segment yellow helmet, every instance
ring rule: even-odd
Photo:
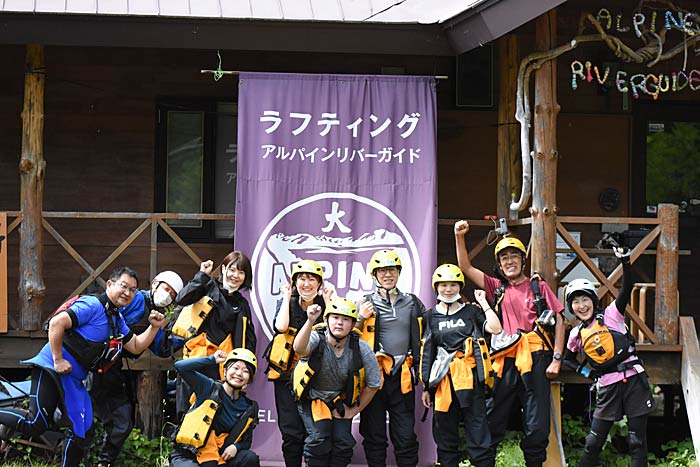
[[[344,316],[348,316],[354,320],[357,320],[358,316],[358,312],[355,304],[351,301],[345,298],[337,297],[331,301],[329,305],[327,306],[323,315],[324,319],[330,314],[335,314]]]
[[[291,284],[294,285],[295,279],[298,274],[307,273],[312,274],[318,277],[320,282],[323,283],[323,272],[322,268],[319,263],[313,260],[304,259],[298,262],[292,267]]]
[[[236,348],[231,351],[228,355],[224,363],[224,369],[231,363],[235,361],[242,361],[248,364],[248,366],[251,371],[251,380],[254,375],[257,369],[257,359],[255,355],[249,350],[245,348]]]
[[[436,290],[437,284],[441,282],[456,282],[461,284],[460,290],[464,287],[465,283],[464,275],[459,267],[453,264],[442,264],[434,272],[432,278],[432,284],[434,289]]]
[[[496,244],[494,252],[495,258],[497,262],[500,252],[507,248],[511,247],[519,250],[522,254],[526,256],[527,252],[526,248],[522,242],[518,239],[514,237],[505,237]]]
[[[395,251],[391,250],[383,249],[378,251],[373,254],[370,260],[369,266],[371,275],[374,275],[376,269],[384,267],[396,267],[400,273],[402,267],[401,262],[399,256]]]

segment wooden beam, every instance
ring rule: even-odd
[[[560,108],[557,99],[557,81],[556,77],[557,61],[553,59],[545,62],[536,74],[535,83],[534,132],[533,191],[531,212],[533,221],[531,241],[531,269],[539,273],[552,284],[556,283],[556,215],[557,209],[556,200],[557,164],[558,157],[557,144],[557,118]],[[550,50],[557,46],[557,14],[554,8],[536,19],[536,50]]]
[[[108,212],[98,211],[94,212],[74,211],[43,211],[43,218],[82,219],[151,219],[154,215],[162,219],[195,220],[235,220],[235,215],[231,214],[193,213],[159,213],[137,212]],[[8,216],[21,216],[21,211],[7,211]]]
[[[493,221],[489,220],[477,219],[467,219],[469,223],[470,227],[493,227]],[[453,227],[455,223],[464,218],[439,218],[437,222],[438,226],[448,226]],[[517,226],[531,225],[531,218],[526,218],[512,220],[508,220],[508,227]]]
[[[104,271],[136,238],[141,235],[150,224],[150,219],[146,219],[103,261],[83,282],[64,299],[64,302],[79,293],[80,293]]]
[[[696,458],[700,460],[700,424],[692,421],[700,420],[700,400],[697,396],[700,392],[700,348],[693,317],[680,317],[680,331],[681,343],[683,347],[681,358],[681,384],[686,406],[686,412],[688,419]]]
[[[563,223],[573,223],[596,224],[623,224],[646,225],[654,225],[659,224],[659,220],[655,218],[643,218],[621,217],[605,217],[571,216],[558,216],[558,220]]]
[[[94,270],[90,265],[70,244],[59,232],[54,229],[47,219],[42,219],[42,225],[52,236],[68,253],[88,274],[92,274]],[[101,286],[106,288],[106,282],[101,277],[97,277],[97,281]]]
[[[159,218],[158,223],[175,242],[193,261],[193,262],[198,265],[203,261],[199,257],[164,220],[160,219]]]
[[[157,273],[157,259],[158,241],[158,237],[157,233],[158,227],[157,219],[154,215],[151,219],[150,244],[150,251],[149,272],[150,276],[148,281],[153,280]]]
[[[8,234],[7,229],[7,214],[3,212],[0,212],[0,333],[6,333],[8,329],[8,299],[7,266],[7,238]]]
[[[655,325],[655,331],[660,343],[678,343],[678,320],[679,316],[677,286],[678,282],[678,243],[679,209],[677,205],[669,204],[659,204],[658,209],[658,217],[661,222],[661,232],[658,242],[656,261]]]
[[[643,254],[647,248],[661,232],[661,227],[657,225],[653,230],[649,233],[634,247],[630,253],[630,260],[632,264]],[[609,281],[614,284],[622,277],[622,266],[618,265],[608,277]],[[599,295],[606,293],[607,287],[603,286],[599,291]]]
[[[566,229],[561,223],[557,222],[557,229],[561,237],[575,252],[587,268],[606,289],[616,298],[618,293],[614,286],[593,262],[586,252],[576,242]],[[625,312],[652,343],[657,344],[658,340],[654,334],[640,317],[628,305]],[[602,292],[602,287],[598,289],[598,298],[602,298],[606,292]]]
[[[12,233],[20,224],[22,219],[20,213],[9,225],[7,229],[7,233],[8,235]]]
[[[508,218],[510,214],[509,207],[513,193],[520,193],[520,174],[522,170],[519,148],[519,128],[515,120],[516,104],[517,80],[519,61],[519,37],[515,34],[508,34],[498,39],[499,93],[498,116],[498,178],[497,201],[497,214],[499,218]]]
[[[19,167],[21,182],[21,200],[22,222],[20,228],[19,269],[20,277],[18,287],[20,307],[20,328],[27,330],[38,330],[41,324],[41,315],[45,292],[42,274],[43,270],[42,258],[43,250],[41,219],[43,199],[43,182],[46,164],[43,158],[44,90],[45,77],[44,50],[42,45],[31,44],[26,46],[26,63],[24,97],[22,117],[22,133],[21,156]]]
[[[482,239],[474,248],[469,250],[469,255],[468,255],[471,262],[484,248],[485,248],[488,242],[488,235]]]
[[[580,258],[579,257],[575,257],[565,268],[560,271],[559,272],[559,279],[566,277],[580,262]]]

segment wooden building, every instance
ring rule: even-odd
[[[445,75],[438,83],[439,261],[453,260],[453,220],[496,215],[512,219],[510,226],[526,240],[532,235],[532,268],[560,281],[568,271],[557,270],[556,255],[574,254],[585,265],[606,271],[599,282],[618,279],[607,252],[595,246],[605,232],[621,232],[635,249],[639,287],[632,323],[644,343],[640,346],[653,382],[695,389],[695,370],[686,362],[697,350],[693,306],[700,298],[700,231],[700,120],[696,115],[700,70],[697,18],[665,14],[671,3],[630,0],[529,1],[525,8],[515,0],[476,1],[437,24],[375,22],[376,14],[390,15],[392,2],[367,2],[390,8],[336,17],[284,16],[283,2],[259,2],[269,10],[237,15],[224,8],[237,2],[218,2],[218,14],[193,13],[194,0],[171,3],[182,10],[136,12],[120,1],[18,2],[6,0],[0,9],[0,191],[0,234],[5,236],[0,254],[7,271],[0,279],[0,323],[5,310],[9,329],[0,339],[0,366],[9,368],[44,343],[40,325],[52,308],[120,263],[133,266],[144,279],[167,267],[188,278],[197,270],[199,259],[219,259],[231,249],[236,115],[236,75],[225,75],[217,81],[200,69],[217,70],[219,49],[222,69],[278,72]],[[510,198],[518,199],[522,184],[520,124],[515,118],[518,69],[522,59],[537,51],[561,46],[572,49],[538,65],[525,89],[531,104],[534,143],[532,204],[526,201],[518,213],[509,212]],[[639,83],[684,70],[688,83],[651,97]],[[181,175],[190,167],[172,155],[173,144],[186,154],[199,151],[201,171],[195,177]],[[481,251],[491,221],[480,221],[470,244],[473,252]],[[662,47],[635,31],[653,28],[658,32],[671,20]],[[488,271],[493,266],[489,247],[474,261]],[[631,60],[622,43],[644,60]],[[683,49],[666,60],[661,56],[679,46]],[[556,245],[557,222],[565,244]],[[697,12],[691,1],[677,6]],[[200,196],[177,197],[185,189]],[[683,354],[685,339],[696,344]],[[634,12],[641,4],[646,23]],[[28,89],[41,90],[32,100]]]

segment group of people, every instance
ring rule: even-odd
[[[360,413],[359,429],[368,467],[386,466],[389,438],[398,467],[417,467],[419,446],[415,430],[416,399],[433,412],[432,427],[439,466],[456,467],[465,457],[476,467],[492,467],[514,406],[522,410],[521,446],[527,467],[540,467],[545,460],[550,428],[550,384],[564,364],[597,383],[596,405],[580,466],[595,466],[613,422],[627,415],[629,448],[633,467],[647,466],[646,419],[654,404],[646,377],[623,317],[631,292],[629,252],[621,247],[613,252],[622,260],[623,282],[615,301],[602,310],[594,284],[584,279],[573,280],[565,288],[565,304],[580,322],[567,336],[562,304],[539,274],[525,275],[527,250],[521,241],[508,235],[496,243],[494,275],[488,275],[471,264],[465,240],[470,224],[461,220],[454,225],[457,264],[441,264],[431,276],[436,303],[428,310],[416,295],[397,289],[402,268],[400,256],[393,250],[377,250],[367,266],[376,288],[356,303],[338,296],[324,284],[323,268],[316,261],[305,259],[293,264],[289,285],[284,286],[272,320],[275,334],[262,356],[267,362],[266,377],[272,381],[285,466],[348,466],[356,443],[351,430],[353,418]],[[79,466],[91,441],[93,410],[105,427],[98,466],[112,467],[131,428],[132,400],[127,396],[128,374],[121,370],[121,356],[139,354],[148,347],[159,356],[170,356],[181,347],[183,358],[174,364],[179,376],[177,408],[184,414],[173,436],[172,467],[257,467],[261,461],[251,448],[258,407],[245,391],[258,370],[256,340],[249,303],[239,291],[252,286],[252,270],[248,257],[234,250],[216,267],[208,260],[187,284],[172,270],[156,275],[149,290],[139,291],[136,272],[120,267],[110,274],[105,294],[80,296],[54,314],[48,324],[49,343],[27,363],[33,367],[29,409],[0,410],[0,439],[7,439],[14,433],[39,434],[56,422],[70,427],[62,466]],[[464,297],[468,279],[476,288],[473,302]],[[93,374],[90,393],[83,384],[89,372]],[[466,451],[456,428],[463,423]],[[173,316],[174,306],[183,308]]]

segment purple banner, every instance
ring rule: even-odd
[[[400,255],[403,267],[398,286],[401,291],[417,293],[429,308],[435,300],[430,281],[436,258],[436,107],[434,79],[429,77],[241,73],[239,86],[238,175],[236,202],[235,246],[251,256],[254,277],[250,300],[257,331],[259,357],[272,336],[272,322],[281,287],[289,282],[291,267],[301,259],[317,260],[324,269],[325,286],[335,289],[337,294],[356,301],[375,288],[366,268],[371,255],[381,248],[393,249]],[[253,447],[266,465],[282,465],[281,438],[276,423],[273,387],[261,374],[250,391],[261,407],[261,424],[256,428]],[[421,444],[421,465],[432,465],[435,455],[429,423],[416,423]],[[365,464],[359,434],[353,464]],[[422,405],[417,401],[417,412],[422,413]],[[391,465],[394,456],[390,453],[387,460]]]

